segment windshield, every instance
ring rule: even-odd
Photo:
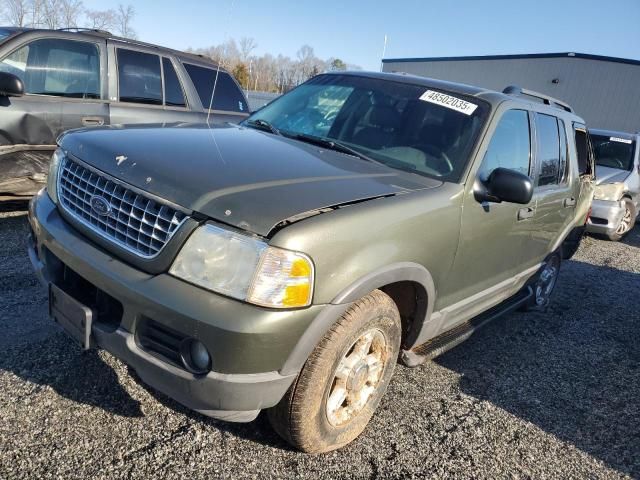
[[[312,137],[334,141],[386,166],[448,181],[458,182],[468,162],[468,157],[489,110],[488,106],[476,98],[431,90],[427,87],[392,81],[368,78],[363,76],[330,74],[318,76],[271,103],[248,118],[244,123],[256,127],[268,125],[271,132],[304,140]]]
[[[632,140],[622,138],[597,135],[592,134],[591,137],[594,149],[596,165],[630,171],[633,167],[633,159],[635,144]]]

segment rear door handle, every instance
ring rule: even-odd
[[[86,126],[100,126],[104,125],[104,118],[100,117],[83,117],[81,120],[83,125]]]
[[[535,213],[535,208],[530,207],[526,207],[519,210],[518,211],[518,221],[528,219],[533,217]]]
[[[576,199],[571,197],[572,198],[565,198],[563,202],[563,206],[566,208],[573,207],[576,205]]]

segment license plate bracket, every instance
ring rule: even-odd
[[[53,320],[60,324],[65,331],[83,350],[87,350],[91,348],[91,333],[92,323],[95,316],[94,310],[86,306],[72,297],[54,284],[49,284],[49,314]]]

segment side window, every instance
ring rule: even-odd
[[[100,54],[98,46],[92,43],[60,39],[42,39],[33,41],[10,54],[0,62],[0,71],[8,72],[20,77],[25,85],[25,92],[31,94],[57,96],[75,98],[96,99],[100,98]]]
[[[500,167],[514,170],[529,176],[530,160],[530,131],[528,113],[523,110],[510,110],[503,115],[493,135],[479,171],[479,176],[482,180],[486,180],[493,170]]]
[[[162,81],[159,56],[141,52],[124,49],[118,49],[117,54],[119,97],[120,101],[147,104],[162,105]]]
[[[247,104],[242,93],[233,79],[229,74],[221,70],[219,72],[215,69],[207,68],[185,63],[184,65],[198,93],[200,99],[204,108],[208,109],[210,104],[213,110],[233,111],[234,112],[249,113]],[[211,99],[215,83],[215,95],[212,103]]]
[[[164,81],[165,105],[184,107],[186,106],[184,95],[179,79],[170,59],[166,58],[162,58],[163,65]]]
[[[579,175],[591,174],[592,172],[591,161],[589,153],[589,142],[586,128],[582,127],[576,125],[575,132],[575,140],[577,155]]]
[[[542,114],[536,114],[537,152],[537,167],[538,171],[537,182],[537,186],[553,185],[558,183],[560,172],[560,136],[556,117]]]

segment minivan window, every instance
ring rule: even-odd
[[[557,184],[559,180],[560,166],[560,141],[557,118],[553,116],[541,114],[536,114],[536,121],[537,147],[537,168],[538,172],[537,181],[537,185],[541,186]]]
[[[184,66],[194,85],[204,108],[208,109],[211,104],[211,110],[218,110],[245,113],[249,113],[248,107],[241,91],[231,76],[227,73],[223,71],[194,65],[185,63]],[[214,86],[215,84],[215,95],[212,102],[211,98]]]
[[[22,79],[25,86],[25,93],[32,94],[77,98],[94,99],[100,98],[100,55],[98,46],[92,43],[60,39],[41,39],[29,43],[8,55],[0,63],[0,71],[12,73]]]
[[[162,93],[162,81],[159,55],[124,49],[119,48],[117,52],[119,95],[120,101],[126,102],[161,105],[163,100]]]
[[[529,119],[527,111],[521,110],[509,110],[502,117],[495,130],[479,171],[479,178],[483,180],[487,179],[493,170],[500,167],[517,171],[525,175],[529,175],[530,165],[530,151],[531,147]]]
[[[591,137],[594,150],[596,165],[625,170],[629,171],[633,169],[634,158],[635,142],[630,140],[613,136],[593,135],[592,133]]]
[[[172,64],[171,60],[165,57],[163,60],[164,86],[165,96],[165,105],[182,107],[186,106],[183,90],[182,88],[176,72]]]
[[[424,85],[344,74],[322,74],[312,79],[264,107],[242,123],[250,127],[267,123],[284,135],[311,143],[315,140],[336,141],[374,160],[390,167],[444,180],[458,182],[467,165],[472,150],[490,108],[484,101],[455,92],[437,92]]]

